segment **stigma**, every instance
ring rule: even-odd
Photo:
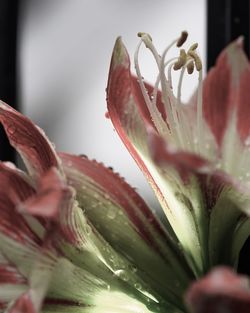
[[[134,56],[134,62],[139,84],[147,107],[154,125],[159,134],[169,142],[178,148],[195,152],[200,154],[203,149],[203,137],[202,130],[203,126],[202,101],[202,62],[197,51],[198,45],[197,43],[192,44],[187,50],[182,47],[186,42],[189,34],[184,30],[179,37],[172,41],[170,45],[166,47],[162,54],[160,55],[154,45],[150,35],[142,32],[138,33],[138,37],[140,37],[140,41],[136,49]],[[181,93],[183,81],[186,72],[189,76],[198,72],[198,86],[196,114],[196,118],[195,125],[190,125],[189,116],[184,112],[185,106],[181,100]],[[142,44],[151,52],[158,68],[158,74],[154,86],[152,94],[149,95],[148,91],[144,83],[144,79],[141,73],[139,62],[139,54]],[[180,71],[176,92],[174,93],[172,74],[173,71]],[[167,57],[170,49],[177,48],[177,56],[169,59]],[[163,103],[165,113],[159,111],[157,104],[159,100]],[[161,99],[157,99],[159,89],[161,92]]]

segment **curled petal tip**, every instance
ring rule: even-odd
[[[244,41],[244,36],[239,36],[235,41],[235,42],[237,46],[238,47],[242,49],[243,49]]]
[[[113,50],[111,66],[114,68],[119,65],[129,66],[129,59],[127,51],[122,41],[122,38],[119,36],[116,40],[115,45]]]

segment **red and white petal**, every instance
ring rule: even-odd
[[[29,119],[6,104],[2,102],[0,104],[0,120],[5,130],[11,144],[20,154],[29,172],[33,177],[38,178],[42,174],[46,172],[50,167],[55,167],[60,168],[59,160],[53,147],[44,133],[40,128],[35,125]]]
[[[35,309],[34,304],[33,304],[29,293],[27,292],[19,297],[11,307],[11,308],[6,311],[9,313],[37,313],[39,312]]]
[[[64,180],[59,172],[56,168],[53,167],[45,173],[39,180],[36,192],[33,196],[29,198],[19,206],[19,210],[24,213],[29,214],[33,216],[41,217],[50,221],[53,220],[57,221],[61,210],[64,206],[70,202],[73,196],[73,190],[65,184]]]
[[[130,64],[127,52],[122,42],[118,39],[115,46],[111,62],[107,92],[107,101],[109,114],[115,128],[126,146],[151,184],[166,214],[171,225],[174,229],[177,236],[187,253],[192,258],[197,259],[198,269],[194,269],[195,272],[202,272],[203,263],[201,253],[201,246],[198,240],[192,213],[183,201],[179,197],[180,192],[171,183],[173,174],[175,178],[175,173],[168,174],[168,180],[166,176],[152,158],[152,152],[148,140],[148,130],[154,128],[145,115],[146,105],[141,95],[139,98],[140,90],[137,82],[133,80],[130,71]],[[199,201],[200,195],[196,191],[193,195],[194,201]],[[190,259],[190,264],[196,264]],[[198,202],[196,205],[201,206]]]
[[[237,130],[243,142],[249,135],[250,130],[249,115],[249,110],[250,104],[248,94],[248,84],[250,76],[250,66],[246,56],[243,51],[243,45],[242,38],[239,38],[227,47],[220,55],[217,60],[216,65],[212,70],[210,70],[204,82],[203,105],[204,115],[207,122],[211,128],[218,143],[221,144],[227,127],[231,122],[232,116],[235,112],[236,116]]]
[[[0,163],[0,228],[0,232],[5,235],[15,240],[24,244],[32,242],[39,244],[40,240],[30,227],[30,226],[23,216],[17,211],[17,206],[31,196],[34,195],[34,188],[30,184],[24,174],[20,171],[14,168],[12,168],[4,163]]]
[[[168,282],[180,279],[183,285],[186,284],[190,271],[180,252],[174,248],[174,243],[162,226],[137,193],[122,179],[110,170],[97,162],[75,156],[60,154],[62,161],[63,167],[69,182],[77,191],[77,199],[89,221],[94,225],[97,230],[112,248],[132,263],[138,270],[143,270],[145,279],[151,279],[149,276],[155,277],[155,282],[151,281],[155,286],[156,290],[169,290],[170,286]],[[114,271],[123,273],[117,267]],[[170,272],[165,269],[171,267]],[[167,276],[162,280],[162,275]],[[150,262],[144,262],[148,258]],[[158,264],[156,267],[152,264]],[[123,272],[128,272],[131,270],[127,270]]]
[[[217,60],[215,67],[210,70],[204,82],[203,105],[204,116],[214,135],[220,148],[220,152],[221,160],[219,166],[228,173],[249,182],[249,174],[248,170],[250,161],[249,147],[250,125],[249,111],[250,105],[249,98],[247,95],[250,76],[250,66],[246,56],[243,51],[243,43],[241,37],[228,46],[220,55]]]
[[[220,267],[222,268],[216,268],[205,277],[194,283],[189,289],[186,295],[186,302],[192,313],[211,313],[209,312],[218,313],[224,312],[231,313],[239,313],[237,312],[245,313],[249,312],[250,302],[250,296],[249,281],[247,277],[237,275],[230,270],[232,269]]]

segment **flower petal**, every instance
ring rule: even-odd
[[[177,185],[170,184],[174,179],[169,176],[174,175],[175,180],[176,173],[169,171],[168,178],[162,172],[160,168],[152,158],[152,152],[148,140],[148,129],[154,129],[146,116],[142,108],[147,106],[144,102],[139,89],[138,84],[131,76],[129,58],[126,50],[120,39],[118,39],[115,46],[111,62],[107,92],[107,101],[109,114],[114,126],[127,148],[134,158],[152,186],[167,216],[169,221],[182,245],[189,260],[190,267],[194,265],[198,268],[193,268],[193,270],[198,276],[203,270],[205,258],[201,256],[201,244],[198,242],[195,224],[188,204],[179,198],[180,193]],[[192,198],[194,201],[200,201],[200,196],[198,190],[194,191]],[[197,258],[197,262],[192,261]],[[195,205],[200,206],[199,202]],[[186,200],[191,197],[185,197]]]
[[[138,145],[144,154],[148,154],[146,143],[147,134],[146,131],[145,124],[151,125],[153,127],[149,113],[147,109],[137,81],[131,74],[130,69],[130,62],[128,54],[125,47],[122,42],[121,38],[118,38],[114,48],[111,62],[107,90],[107,106],[109,115],[115,128],[125,145],[141,169],[155,189],[159,193],[159,197],[163,197],[159,189],[151,174],[148,170],[141,155],[141,151],[138,151]]]
[[[43,173],[47,171],[52,166],[59,168],[59,162],[56,154],[52,145],[47,138],[41,129],[34,125],[29,119],[18,112],[6,104],[0,101],[0,120],[5,130],[11,144],[20,154],[31,175],[37,178]]]
[[[233,313],[239,313],[237,312],[245,313],[249,312],[250,300],[250,295],[249,282],[247,278],[243,276],[238,276],[228,268],[221,267],[214,270],[205,277],[192,285],[186,295],[186,301],[192,313],[211,313],[209,312],[218,313],[224,312]]]
[[[210,70],[204,82],[203,103],[203,110],[205,118],[211,129],[219,145],[221,145],[223,137],[228,126],[229,125],[234,113],[236,113],[237,119],[237,128],[241,138],[244,141],[249,135],[250,130],[249,115],[249,110],[250,104],[248,94],[248,84],[250,77],[250,67],[247,58],[244,53],[243,50],[242,38],[239,38],[227,47],[220,55],[214,68]]]
[[[31,240],[39,244],[40,240],[31,228],[29,224],[25,219],[15,208],[23,201],[34,194],[34,189],[29,183],[27,179],[24,174],[16,169],[11,167],[5,163],[0,163],[0,228],[0,232],[19,242],[27,243]],[[7,187],[8,192],[5,191]]]
[[[27,293],[25,293],[17,299],[13,306],[8,310],[8,313],[37,313],[37,311],[35,309],[29,294]]]
[[[72,191],[65,183],[59,172],[56,168],[52,167],[51,169],[47,171],[45,175],[43,175],[39,181],[36,194],[26,200],[19,208],[20,211],[27,213],[33,216],[37,216],[52,220],[57,220],[61,210],[65,204],[69,202],[73,195]]]
[[[122,256],[130,263],[128,269],[123,269],[116,266],[113,271],[118,275],[129,277],[129,272],[133,275],[141,275],[142,279],[149,282],[154,289],[162,294],[164,292],[172,293],[172,288],[169,282],[180,279],[180,286],[177,291],[179,292],[189,279],[189,275],[190,271],[180,251],[176,250],[171,238],[166,232],[163,227],[136,192],[122,179],[110,170],[97,162],[75,156],[60,154],[62,161],[63,167],[69,182],[77,190],[77,199],[85,214],[91,223],[113,249]],[[108,257],[107,261],[113,268],[112,261],[112,256]],[[130,271],[133,267],[137,269],[134,274]],[[150,263],[145,261],[150,259]]]

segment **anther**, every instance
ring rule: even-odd
[[[180,49],[180,54],[178,59],[177,62],[175,62],[173,69],[175,70],[179,70],[181,68],[185,65],[187,59],[187,55],[184,49]]]
[[[151,40],[149,41],[152,41],[152,37],[147,33],[143,32],[138,32],[137,36],[141,38],[143,37],[147,37]]]
[[[188,32],[186,31],[182,31],[181,35],[178,40],[176,44],[177,47],[181,47],[185,42],[186,41],[188,36]]]
[[[197,49],[198,45],[198,43],[193,43],[195,44],[191,45],[188,51],[188,52],[193,51],[195,51]]]
[[[193,61],[189,61],[187,64],[187,70],[188,74],[192,74],[194,70],[194,62]]]
[[[202,69],[202,63],[200,58],[197,54],[197,53],[193,51],[189,51],[188,54],[190,56],[194,59],[195,65],[197,71],[201,71]]]
[[[149,49],[152,48],[152,38],[148,33],[140,32],[136,35],[138,35],[144,43],[147,49],[148,47]]]

